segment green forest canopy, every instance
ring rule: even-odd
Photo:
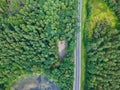
[[[74,61],[73,54],[75,44],[74,42],[75,38],[73,37],[77,29],[77,0],[71,0],[71,2],[68,1],[70,0],[35,0],[37,1],[31,0],[26,0],[23,7],[16,13],[12,13],[17,11],[17,8],[9,13],[7,13],[7,9],[9,8],[3,7],[6,8],[6,12],[0,12],[0,53],[0,72],[1,70],[0,77],[0,90],[9,90],[10,87],[13,82],[20,76],[26,75],[29,74],[38,73],[47,77],[51,79],[63,90],[72,90],[73,88]],[[58,40],[64,40],[68,41],[67,54],[62,61],[59,60],[58,53],[58,49],[57,44]]]
[[[100,20],[94,24],[94,28],[91,30],[92,32],[86,30],[85,37],[86,37],[85,40],[86,41],[85,43],[87,51],[86,54],[87,54],[86,57],[86,77],[85,86],[85,90],[118,90],[120,87],[120,57],[119,59],[120,51],[120,29],[119,25],[120,21],[119,22],[120,14],[120,4],[119,0],[103,0],[106,2],[91,0],[93,1],[91,4],[89,0],[88,1],[88,5],[87,7],[88,13],[91,17],[91,13],[93,10],[94,9],[90,6],[96,7],[94,6],[98,5],[94,3],[97,2],[98,4],[103,3],[107,4],[107,5],[110,9],[112,13],[113,11],[116,16],[113,16],[118,18],[116,19],[119,19],[114,22],[116,23],[114,27],[109,23],[110,21],[107,19]],[[90,17],[87,17],[87,21],[89,21],[85,23],[88,25],[86,26],[89,26],[89,22],[92,22]],[[89,35],[91,33],[92,34],[91,38],[88,37]],[[102,8],[98,8],[99,10]],[[86,33],[89,32],[91,32],[90,33]],[[90,27],[86,27],[88,28]],[[102,11],[101,12],[102,14]]]

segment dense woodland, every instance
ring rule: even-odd
[[[119,72],[120,66],[120,57],[119,59],[120,51],[120,31],[116,29],[110,29],[110,26],[105,24],[108,22],[104,22],[104,21],[102,22],[97,24],[95,30],[94,28],[94,33],[92,39],[88,44],[87,49],[87,66],[87,72],[86,76],[87,80],[86,89],[89,90],[119,90],[120,86],[120,70]]]
[[[14,6],[14,3],[10,4],[4,0],[1,0],[0,3],[0,90],[9,90],[11,85],[15,81],[21,76],[23,76],[29,74],[37,73],[45,76],[54,81],[61,89],[62,90],[71,90],[73,89],[73,85],[74,63],[74,50],[75,42],[74,44],[75,39],[74,35],[76,30],[78,29],[76,25],[77,21],[77,0],[71,0],[69,3],[69,0],[27,0],[23,2],[20,2],[16,4],[18,6]],[[58,49],[57,44],[59,40],[66,40],[68,44],[67,51],[67,55],[61,60],[59,59],[58,54]]]
[[[116,25],[117,26],[113,27],[110,25],[108,20],[102,20],[96,23],[94,27],[91,39],[90,38],[86,38],[86,72],[85,89],[86,90],[119,90],[120,88],[120,29],[119,25],[120,21],[120,1],[118,0],[104,0],[105,2],[111,10],[112,11],[114,12],[118,19],[118,21],[116,21]],[[89,16],[91,13],[90,12],[89,10]],[[88,4],[88,6],[87,9],[89,6]]]

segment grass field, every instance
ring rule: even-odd
[[[85,79],[85,59],[86,53],[84,52],[86,52],[84,44],[84,28],[86,27],[84,27],[86,20],[86,6],[87,0],[83,0],[82,3],[82,31],[81,29],[82,33],[82,53],[81,57],[82,55],[81,68],[82,66],[81,72],[82,70],[81,77],[81,90],[84,90],[84,86],[85,82],[84,83]]]

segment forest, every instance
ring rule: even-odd
[[[85,67],[85,79],[84,90],[119,90],[120,88],[120,47],[120,1],[118,0],[87,0],[86,9],[87,12],[86,17],[86,22],[83,24],[85,25],[84,30],[84,45],[86,49],[86,53],[85,62],[86,66]]]
[[[55,82],[61,89],[62,90],[72,90],[73,88],[74,64],[74,56],[75,38],[74,36],[76,31],[78,30],[77,24],[78,20],[77,19],[77,0],[71,0],[69,3],[69,0],[19,0],[17,3],[16,0],[12,0],[12,3],[10,2],[11,0],[0,0],[0,90],[10,90],[11,85],[20,77],[25,75],[32,74],[36,73],[47,77]],[[59,59],[58,54],[58,49],[57,44],[59,40],[63,40],[67,41],[68,47],[66,48],[67,52],[67,55],[61,60]]]

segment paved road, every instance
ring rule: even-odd
[[[78,19],[81,21],[77,24],[80,26],[80,32],[79,32],[76,34],[77,38],[76,43],[77,43],[75,51],[75,63],[74,76],[74,85],[73,90],[80,90],[81,86],[81,82],[80,84],[81,80],[81,22],[82,8],[82,0],[78,0],[78,5],[79,3],[78,8],[78,13],[79,11]]]

